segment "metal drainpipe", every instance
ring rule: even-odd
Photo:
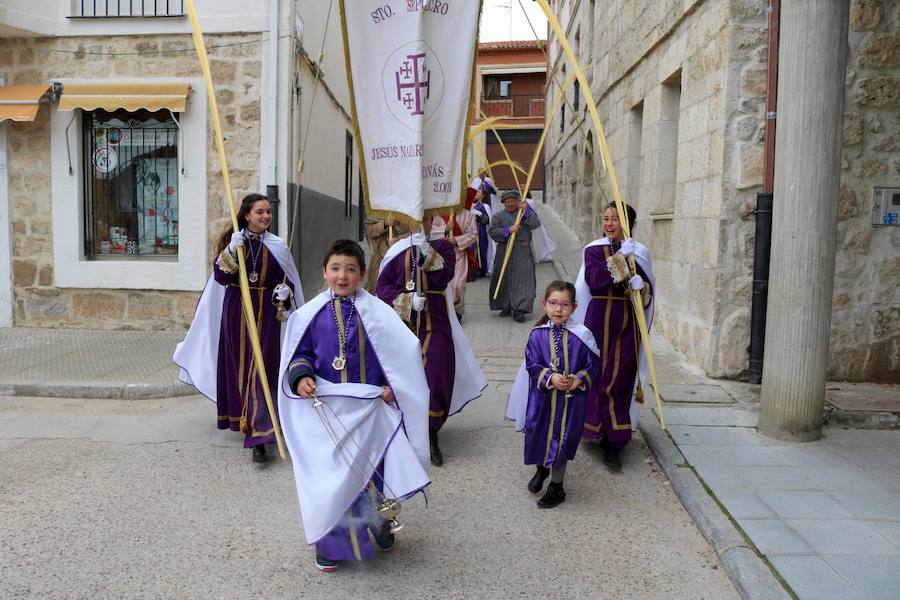
[[[279,195],[277,166],[278,98],[278,49],[279,37],[278,30],[280,1],[276,0],[269,0],[269,23],[268,58],[269,65],[265,85],[265,98],[267,106],[266,140],[265,155],[265,176],[270,182],[266,187],[266,196],[270,200],[273,216],[270,230],[279,235],[278,200]]]
[[[756,221],[751,318],[750,358],[748,372],[748,382],[756,384],[761,384],[763,369],[769,269],[772,232],[772,218],[774,170],[778,67],[779,30],[780,14],[780,0],[769,0],[767,59],[767,85],[763,191],[757,194]]]

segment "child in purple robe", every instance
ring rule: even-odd
[[[234,233],[229,225],[219,240],[212,272],[197,307],[194,319],[184,341],[178,344],[173,359],[181,369],[180,380],[193,386],[217,404],[217,428],[244,433],[244,448],[252,448],[252,460],[259,463],[267,461],[266,444],[274,442],[274,424],[265,401],[262,381],[254,359],[241,297],[237,248],[243,246],[253,312],[256,316],[260,346],[270,391],[276,388],[284,314],[303,304],[303,299],[298,272],[285,242],[279,237],[267,231],[272,219],[271,205],[267,198],[259,194],[249,194],[243,200],[237,214],[240,231]]]
[[[506,417],[516,421],[518,431],[524,431],[524,463],[536,465],[536,471],[526,487],[533,493],[540,492],[547,477],[552,477],[547,491],[537,502],[538,508],[552,508],[565,501],[566,496],[563,485],[567,462],[574,459],[583,429],[586,397],[594,379],[599,356],[593,336],[582,324],[569,320],[575,308],[575,287],[569,282],[554,281],[546,288],[543,304],[545,313],[532,330],[525,349],[525,360],[513,386]]]
[[[577,309],[573,318],[584,324],[600,342],[602,357],[596,384],[588,397],[584,435],[586,439],[599,439],[603,450],[603,462],[613,473],[622,469],[621,451],[631,439],[643,400],[643,389],[640,382],[647,376],[646,361],[637,324],[634,305],[629,294],[633,290],[639,293],[645,320],[649,328],[653,320],[655,284],[649,249],[633,239],[625,238],[620,216],[614,204],[610,204],[604,212],[604,236],[584,247],[583,263],[576,282]],[[625,208],[630,232],[634,227],[637,213],[629,206]],[[629,263],[633,257],[634,271]]]
[[[376,293],[379,298],[388,303],[418,336],[422,347],[423,362],[430,391],[429,429],[432,465],[442,466],[443,456],[438,443],[438,433],[450,414],[456,367],[455,353],[446,293],[454,275],[456,257],[454,245],[439,231],[430,242],[422,233],[414,234],[401,253],[388,253],[376,284]],[[433,218],[427,216],[423,221],[424,232],[432,232]]]
[[[323,262],[323,275],[329,287],[290,318],[284,341],[279,402],[286,442],[291,452],[307,541],[316,546],[316,567],[323,571],[335,571],[340,561],[372,559],[375,551],[369,532],[380,551],[391,551],[395,539],[388,522],[374,510],[391,493],[397,501],[421,491],[430,483],[422,465],[426,453],[427,401],[428,391],[416,339],[392,310],[361,287],[365,274],[365,254],[355,241],[339,240],[332,245]],[[316,408],[310,400],[323,388],[342,390],[343,404],[331,397],[326,409]],[[345,436],[339,441],[322,437],[329,429]]]

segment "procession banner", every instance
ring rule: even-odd
[[[467,176],[465,172],[468,124],[471,117],[473,83],[480,5],[480,0],[380,0],[376,2],[340,0],[345,55],[353,121],[368,215],[383,218],[394,218],[416,226],[424,217],[456,211],[464,205]]]

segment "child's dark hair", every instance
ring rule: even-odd
[[[322,264],[323,268],[327,267],[328,262],[331,257],[335,255],[352,257],[356,259],[361,271],[365,271],[366,268],[365,255],[363,250],[357,242],[349,239],[338,239],[331,245],[323,259]]]
[[[625,204],[625,209],[627,216],[627,222],[629,231],[634,228],[637,220],[637,214],[630,204]],[[607,208],[615,210],[618,214],[618,210],[615,202],[611,202]]]
[[[568,292],[574,305],[576,298],[576,287],[571,283],[560,280],[554,280],[546,288],[543,300],[545,302],[553,292]],[[535,323],[535,326],[541,326],[545,324],[550,320],[546,313]]]

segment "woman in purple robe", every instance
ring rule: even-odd
[[[252,448],[253,462],[267,462],[266,444],[274,442],[274,425],[266,404],[262,384],[253,354],[241,298],[237,247],[243,247],[250,291],[269,389],[276,390],[280,352],[280,335],[285,314],[303,303],[299,276],[284,240],[267,231],[272,217],[269,200],[260,194],[250,194],[243,199],[237,215],[240,231],[235,233],[229,226],[218,241],[212,274],[202,295],[190,331],[175,352],[174,360],[182,369],[181,380],[193,385],[217,404],[217,428],[244,433],[244,448]]]
[[[531,331],[525,350],[525,367],[528,379],[527,405],[524,423],[524,463],[536,465],[536,472],[527,485],[532,494],[540,492],[547,477],[552,476],[546,493],[536,502],[540,508],[551,508],[565,501],[563,482],[567,462],[574,459],[583,429],[586,397],[592,383],[598,361],[597,350],[592,336],[582,324],[569,320],[575,308],[575,287],[569,282],[555,281],[547,286],[543,303],[545,314]],[[516,385],[512,393],[523,394]],[[522,401],[514,398],[510,403]]]
[[[647,248],[631,239],[625,240],[618,213],[614,205],[609,205],[604,214],[604,229],[606,236],[585,247],[582,271],[577,285],[579,305],[587,304],[586,311],[579,308],[576,318],[581,319],[597,340],[601,354],[601,365],[597,380],[588,397],[583,436],[588,439],[601,439],[604,463],[615,472],[621,469],[621,451],[632,437],[633,422],[631,412],[633,397],[639,403],[643,400],[640,386],[636,387],[640,358],[640,339],[629,291],[640,290],[645,312],[650,316],[653,287],[653,280]],[[629,225],[632,229],[637,215],[629,205],[627,212]],[[627,259],[633,255],[637,273],[632,273]]]
[[[431,448],[431,462],[436,466],[443,465],[443,457],[438,442],[438,432],[449,417],[454,385],[456,362],[446,292],[455,272],[455,247],[439,233],[429,242],[423,234],[414,234],[409,241],[397,242],[408,246],[397,254],[382,268],[376,287],[376,295],[391,306],[419,337],[422,348],[424,366],[430,392],[429,429]],[[433,217],[426,217],[423,221],[424,231],[432,231]]]

